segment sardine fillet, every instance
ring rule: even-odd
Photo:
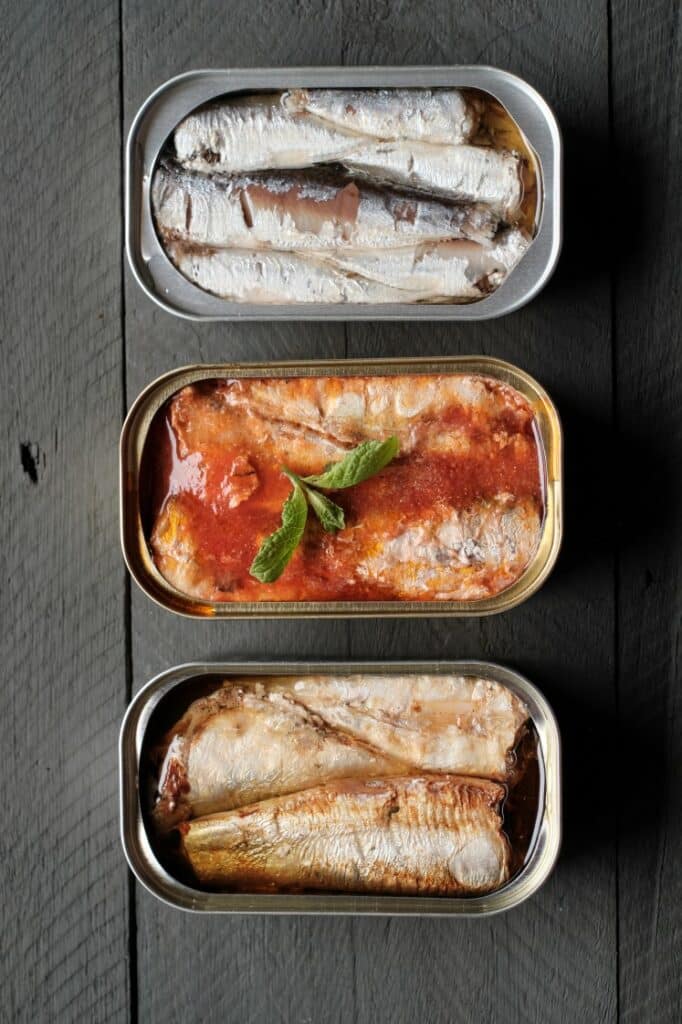
[[[415,451],[465,454],[473,445],[483,456],[491,459],[508,444],[535,444],[527,430],[534,419],[531,405],[519,392],[504,383],[480,376],[459,374],[431,375],[404,374],[390,379],[383,377],[249,379],[220,381],[209,394],[190,386],[174,395],[171,411],[172,423],[182,457],[213,444],[266,448],[271,459],[289,464],[295,458],[298,471],[319,473],[327,461],[342,458],[348,449],[365,440],[397,435],[402,456]],[[475,440],[468,427],[460,427],[456,420],[460,413],[464,423],[470,421]],[[455,414],[444,429],[441,417]]]
[[[269,692],[292,693],[296,700],[320,717],[326,724],[419,771],[439,771],[492,778],[506,782],[514,772],[514,752],[529,716],[528,708],[511,690],[493,680],[449,675],[379,675],[363,674],[340,677],[324,676],[281,677],[268,683]]]
[[[223,249],[206,252],[185,247],[181,242],[167,244],[167,251],[173,263],[187,279],[209,293],[234,301],[272,304],[299,303],[319,303],[323,304],[352,303],[377,304],[418,301],[421,297],[418,291],[399,290],[373,280],[350,276],[318,260],[292,252],[275,252]]]
[[[180,826],[182,849],[199,883],[213,888],[262,889],[307,889],[423,895],[462,895],[484,893],[501,886],[509,877],[510,854],[508,841],[503,832],[500,809],[506,790],[493,782],[449,776],[398,777],[367,781],[345,780],[225,813],[201,818]]]
[[[375,581],[391,589],[403,599],[458,600],[481,599],[489,594],[489,576],[495,572],[497,586],[502,590],[518,579],[534,554],[541,526],[540,514],[535,502],[529,499],[515,499],[501,493],[491,501],[476,502],[466,509],[454,509],[442,518],[430,517],[392,537],[381,538],[367,551],[359,554],[356,571],[359,578]]]
[[[380,139],[409,139],[451,144],[468,142],[478,129],[484,104],[480,99],[467,95],[459,89],[440,88],[436,89],[395,88],[391,89],[295,89],[283,94],[282,105],[291,112],[306,112],[342,128]]]
[[[263,96],[240,99],[209,105],[190,114],[174,129],[175,156],[185,167],[207,173],[220,172],[235,173],[270,168],[295,168],[323,162],[335,161],[358,146],[358,136],[305,114],[293,114],[282,105],[279,96]]]
[[[536,550],[542,524],[541,513],[533,499],[513,499],[503,494],[490,501],[474,501],[469,508],[424,516],[418,525],[410,526],[395,535],[387,532],[385,512],[379,528],[370,517],[353,528],[352,549],[346,551],[344,533],[329,544],[348,588],[367,582],[402,600],[434,600],[463,601],[480,600],[508,587],[520,577]],[[273,584],[262,584],[255,596],[249,580],[241,581],[228,568],[203,557],[199,538],[194,534],[182,495],[170,498],[154,524],[151,540],[155,563],[165,579],[181,593],[209,601],[284,600],[310,600],[298,582],[289,594],[284,578]],[[300,557],[300,548],[293,557]]]
[[[186,818],[227,810],[264,799],[314,786],[318,781],[360,776],[365,778],[394,773],[402,768],[400,762],[336,730],[296,701],[289,692],[267,693],[261,684],[247,688],[231,685],[193,703],[162,743],[163,763],[159,774],[158,799],[153,810],[154,823],[163,832]]]
[[[360,134],[305,112],[293,112],[277,97],[254,97],[206,107],[189,115],[174,131],[175,156],[183,167],[209,174],[218,172],[233,174],[269,169],[291,169],[326,163],[340,162],[350,169],[378,180],[419,189],[458,200],[486,203],[507,216],[518,208],[523,194],[523,161],[513,153],[482,146],[457,144],[457,137],[446,143],[407,138],[385,141],[374,135]]]
[[[324,257],[335,268],[388,286],[420,293],[421,301],[437,301],[445,299],[478,299],[498,287],[526,252],[530,241],[523,231],[510,229],[501,233],[493,244],[484,246],[462,240],[399,248],[382,252],[336,252]]]
[[[160,743],[155,759],[161,762],[153,818],[161,832],[188,818],[218,812],[342,778],[393,775],[406,771],[441,771],[508,781],[514,772],[514,751],[528,717],[528,709],[509,689],[491,680],[443,675],[423,676],[380,676],[365,674],[342,677],[324,676],[276,677],[257,680],[229,680],[214,692],[193,702]]]
[[[219,175],[203,176],[186,170],[172,162],[162,161],[154,172],[151,195],[156,225],[162,239],[218,248],[265,248],[287,250],[387,249],[449,239],[466,239],[487,243],[493,236],[498,220],[486,207],[474,204],[464,206],[408,196],[343,179],[335,180],[318,172],[266,172],[235,176]]]
[[[457,146],[434,145],[416,142],[397,142],[369,146],[343,158],[342,162],[352,172],[368,175],[374,179],[410,187],[464,202],[481,202],[489,205],[506,218],[512,218],[523,198],[523,163],[515,154],[487,147],[463,145]]]

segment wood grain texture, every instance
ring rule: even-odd
[[[592,218],[601,239],[606,232],[596,200],[585,199],[584,175],[606,165],[608,127],[607,8],[584,1],[569,11],[532,2],[468,4],[431,0],[419,5],[364,2],[231,5],[229,18],[208,3],[179,3],[161,19],[158,5],[123,5],[126,122],[151,89],[170,76],[193,67],[286,64],[492,63],[526,75],[557,108],[567,137],[567,156],[573,187],[569,196],[567,248],[559,271],[546,293],[528,308],[504,320],[478,325],[351,324],[345,329],[348,354],[374,356],[481,352],[505,357],[536,374],[555,394],[567,432],[568,531],[563,556],[551,582],[531,602],[509,614],[489,620],[296,624],[180,622],[133,594],[134,685],[173,661],[216,656],[490,657],[516,665],[537,681],[555,705],[565,734],[568,787],[565,853],[556,874],[540,895],[514,913],[487,922],[316,919],[187,919],[140,892],[137,904],[140,1018],[148,1021],[215,1020],[256,1021],[565,1021],[567,1012],[580,1021],[613,1021],[616,1015],[615,821],[591,780],[608,769],[610,746],[595,739],[611,732],[614,720],[613,563],[608,525],[580,526],[581,491],[598,491],[603,481],[603,453],[594,446],[595,433],[612,444],[609,270],[581,246],[582,218]],[[157,372],[197,359],[343,355],[344,329],[338,325],[187,325],[157,312],[131,283],[127,290],[128,400]]]
[[[682,875],[679,852],[682,841],[682,723],[680,717],[680,620],[682,609],[682,360],[680,349],[680,276],[682,207],[680,201],[680,61],[682,57],[679,4],[660,0],[644,7],[629,0],[615,0],[612,11],[613,157],[617,186],[612,200],[617,210],[628,204],[628,220],[618,220],[615,230],[617,253],[614,284],[619,480],[636,470],[639,484],[620,514],[619,605],[619,690],[621,758],[637,753],[639,771],[622,797],[619,869],[620,952],[620,1007],[623,1021],[673,1023],[682,1019]]]
[[[4,807],[0,860],[2,1019],[9,1021],[123,1021],[128,1010],[126,875],[118,835],[116,737],[125,702],[124,576],[117,547],[116,443],[123,403],[120,304],[121,217],[118,5],[110,0],[90,4],[2,3],[0,14],[0,91],[3,101],[3,128],[0,140],[1,203],[0,328],[2,515],[3,522],[1,620]]]

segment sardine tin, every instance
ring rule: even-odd
[[[556,118],[543,98],[522,79],[494,67],[472,66],[391,68],[277,68],[192,71],[175,77],[157,89],[142,105],[132,124],[128,138],[125,169],[126,246],[131,272],[147,295],[166,311],[191,320],[474,320],[491,319],[513,311],[531,300],[544,286],[555,268],[561,246],[562,226],[562,142]],[[185,116],[202,104],[223,95],[313,87],[336,88],[445,87],[473,87],[489,93],[507,108],[538,160],[540,189],[537,232],[530,248],[512,274],[491,295],[470,304],[263,304],[231,302],[208,294],[187,281],[169,261],[156,234],[151,212],[150,189],[154,167],[168,136]]]
[[[535,592],[549,575],[558,555],[562,532],[562,436],[558,414],[549,396],[535,379],[508,363],[488,357],[452,357],[441,359],[409,359],[314,361],[256,364],[210,364],[171,371],[150,384],[133,404],[122,429],[120,447],[121,544],[130,574],[147,595],[165,608],[190,617],[236,618],[371,617],[481,616],[511,609]],[[545,513],[540,542],[531,563],[510,587],[491,597],[473,601],[243,602],[208,602],[183,594],[164,579],[154,563],[142,525],[139,498],[139,475],[146,436],[155,413],[174,393],[192,382],[219,377],[269,377],[378,375],[382,376],[418,373],[472,373],[497,378],[514,387],[528,399],[535,411],[544,459]]]
[[[553,711],[539,690],[517,672],[493,663],[474,661],[423,662],[423,661],[369,663],[349,662],[321,663],[272,662],[268,663],[189,663],[168,669],[153,678],[132,700],[122,724],[119,743],[121,838],[128,865],[143,886],[166,904],[180,909],[203,913],[229,913],[448,916],[488,916],[517,906],[539,889],[555,866],[561,841],[561,784],[560,737]],[[336,675],[367,672],[375,674],[446,674],[471,675],[492,679],[506,686],[527,704],[538,738],[540,773],[539,810],[527,859],[522,869],[505,886],[487,895],[470,897],[376,896],[369,895],[216,893],[197,890],[177,880],[159,863],[144,822],[140,793],[145,780],[140,778],[141,761],[147,730],[156,707],[174,691],[195,680],[208,677],[291,675],[328,673]]]

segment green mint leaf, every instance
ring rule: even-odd
[[[281,527],[264,540],[250,568],[250,574],[262,583],[275,582],[282,574],[303,536],[310,504],[325,531],[334,533],[345,527],[344,510],[316,489],[336,490],[353,486],[373,476],[386,466],[399,453],[399,440],[393,436],[382,442],[374,441],[364,442],[350,452],[339,462],[331,465],[321,474],[302,478],[285,467],[281,469],[292,483],[293,489],[282,508]]]
[[[313,509],[326,532],[336,532],[345,526],[345,519],[343,509],[311,486],[306,485],[301,477],[289,470],[286,466],[282,466],[282,471],[291,481],[294,485],[301,487],[309,504]]]
[[[399,453],[399,440],[393,436],[382,442],[376,441],[365,441],[347,454],[340,462],[333,464],[320,474],[302,478],[305,483],[328,490],[336,490],[351,487],[375,475],[382,469]]]
[[[304,492],[298,482],[294,480],[294,486],[282,509],[281,527],[265,538],[250,568],[250,574],[261,583],[271,583],[279,578],[289,562],[301,539],[306,525],[308,506]]]
[[[305,487],[306,495],[310,505],[313,509],[323,528],[327,532],[334,533],[344,528],[345,524],[344,510],[338,505],[324,495],[310,487]]]

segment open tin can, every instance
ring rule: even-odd
[[[378,320],[483,320],[505,315],[528,302],[542,289],[554,270],[561,246],[562,163],[561,138],[556,119],[544,99],[525,80],[490,66],[454,66],[447,67],[377,68],[276,68],[191,71],[173,78],[156,90],[143,104],[132,123],[128,139],[125,170],[126,246],[130,268],[139,285],[154,302],[175,315],[196,320]],[[150,195],[153,171],[173,129],[194,109],[219,97],[314,87],[331,88],[425,88],[458,87],[479,90],[496,99],[513,119],[535,164],[538,188],[534,238],[528,251],[506,280],[492,294],[471,303],[400,303],[372,304],[338,303],[241,303],[219,298],[195,286],[174,267],[160,243],[153,220]]]
[[[318,361],[258,364],[217,364],[188,367],[170,372],[149,385],[132,405],[121,434],[120,453],[121,535],[124,558],[133,577],[148,596],[169,610],[191,617],[235,618],[416,616],[478,616],[509,610],[539,589],[551,570],[558,554],[562,532],[562,434],[557,411],[547,393],[533,378],[509,364],[489,357],[454,357],[438,360],[409,359]],[[206,601],[181,592],[163,577],[152,557],[143,516],[141,479],[145,443],[155,416],[173,394],[188,385],[212,379],[371,376],[391,377],[406,374],[463,374],[482,375],[509,384],[528,400],[533,412],[539,452],[545,508],[538,543],[530,562],[510,586],[498,593],[474,600],[444,600]]]
[[[499,665],[475,661],[427,662],[412,661],[385,663],[190,663],[166,670],[150,681],[134,698],[123,721],[120,738],[121,839],[130,868],[147,890],[171,906],[185,910],[215,913],[273,913],[473,916],[490,915],[516,906],[536,892],[552,871],[558,855],[561,836],[561,776],[559,731],[552,710],[541,693],[519,673]],[[146,823],[144,800],[148,785],[145,769],[145,756],[168,706],[186,705],[213,683],[234,677],[300,676],[313,673],[338,676],[359,673],[394,675],[454,674],[492,680],[506,687],[526,704],[537,740],[539,783],[534,823],[523,867],[502,887],[487,895],[460,897],[386,896],[313,893],[288,894],[202,891],[178,879],[160,862],[153,833]]]

